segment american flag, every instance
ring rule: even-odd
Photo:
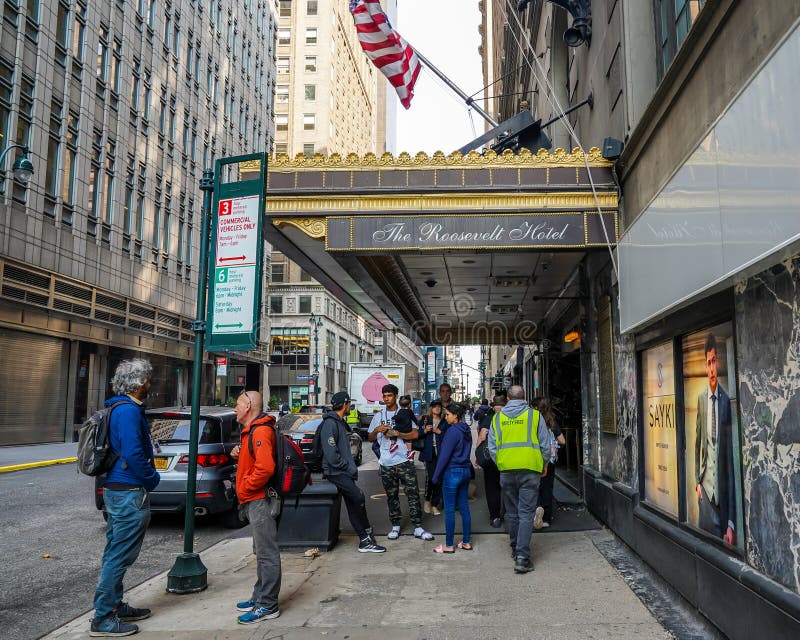
[[[387,78],[395,88],[402,105],[408,110],[413,94],[413,89],[421,68],[420,62],[412,47],[393,29],[378,0],[350,0],[350,11],[353,15],[361,47],[373,63]]]

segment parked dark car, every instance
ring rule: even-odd
[[[294,420],[285,420],[291,416],[283,416],[277,426],[281,432],[291,437],[300,448],[303,453],[306,464],[311,471],[321,471],[321,456],[313,454],[312,449],[315,435],[322,423],[323,418],[313,414],[293,414]],[[351,450],[356,466],[360,466],[363,458],[362,451],[362,441],[359,435],[348,426],[348,434]]]
[[[224,525],[230,529],[246,525],[239,517],[235,488],[236,462],[230,455],[231,450],[240,442],[240,428],[233,409],[228,407],[200,407],[197,479],[195,498],[195,515],[219,514]],[[183,512],[185,508],[188,470],[191,409],[187,407],[170,407],[148,410],[147,414],[154,446],[154,463],[161,476],[160,483],[150,495],[151,510],[155,512]],[[102,487],[104,481],[102,477],[97,479],[95,495],[97,509],[104,510]]]
[[[302,405],[297,413],[302,414],[322,414],[332,409],[330,405]]]

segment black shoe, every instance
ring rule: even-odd
[[[526,559],[520,556],[515,559],[514,571],[517,573],[525,573],[530,572],[534,570],[533,564],[530,559]]]
[[[360,540],[358,548],[358,553],[384,553],[386,550],[386,548],[380,545],[379,546],[373,537],[369,536]]]
[[[499,528],[502,526],[502,522],[500,518],[495,518],[490,521],[490,526],[494,528]]]
[[[511,552],[511,558],[514,560],[516,560],[516,549],[512,547]]]
[[[151,614],[151,610],[146,608],[135,608],[126,603],[122,603],[116,611],[117,618],[122,621],[135,621],[149,618]]]

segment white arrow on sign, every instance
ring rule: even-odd
[[[256,264],[258,246],[259,196],[244,197],[220,200],[217,217],[217,238],[216,267],[226,267]]]

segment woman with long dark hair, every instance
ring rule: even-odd
[[[472,436],[470,428],[464,421],[465,407],[457,403],[452,403],[445,408],[445,419],[448,424],[441,446],[433,478],[435,484],[441,481],[445,512],[445,524],[446,534],[445,543],[436,547],[435,553],[454,553],[455,511],[457,505],[462,521],[462,541],[458,543],[458,548],[464,550],[473,550],[470,543],[471,529],[471,521],[468,498],[468,491],[471,475],[471,466]]]
[[[426,483],[424,497],[423,511],[435,515],[441,514],[438,508],[441,501],[441,485],[434,484],[432,480],[445,429],[447,425],[443,418],[442,403],[436,400],[431,403],[427,414],[420,418],[419,423],[420,437],[424,437],[424,448],[420,453],[419,460],[425,464],[426,472]]]

